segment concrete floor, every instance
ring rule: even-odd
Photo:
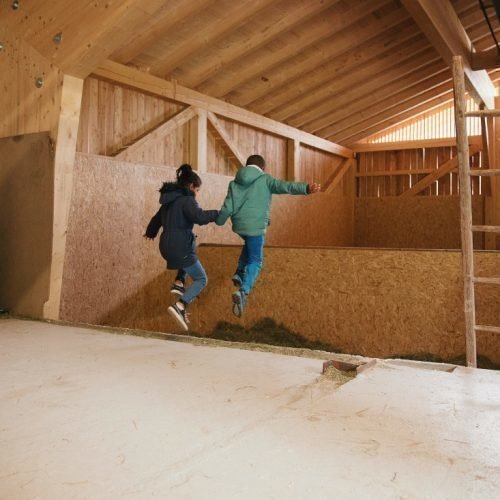
[[[321,360],[118,335],[99,331],[16,320],[0,320],[0,499],[116,499],[120,498],[227,499],[320,499],[324,498],[415,499],[500,499],[500,372],[459,368],[452,373],[382,362],[341,387],[320,375]]]

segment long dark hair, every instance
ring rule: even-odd
[[[191,184],[195,187],[200,187],[202,183],[201,179],[196,172],[193,171],[191,165],[187,164],[182,164],[176,171],[177,184],[182,188],[188,188]]]

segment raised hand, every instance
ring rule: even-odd
[[[314,194],[320,191],[321,189],[321,185],[317,183],[314,182],[308,185],[308,190],[309,194]]]

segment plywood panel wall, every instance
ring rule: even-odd
[[[406,198],[396,197],[370,198],[356,198],[355,203],[355,232],[354,241],[356,246],[382,248],[414,248],[457,249],[461,247],[460,232],[460,212],[458,196],[419,196]],[[484,196],[473,196],[473,223],[480,225],[484,223]],[[484,235],[480,233],[474,233],[474,244],[476,249],[484,249]]]
[[[4,26],[0,26],[0,41],[4,47],[0,54],[0,72],[1,76],[0,97],[0,137],[6,137],[45,131],[49,131],[54,140],[59,116],[60,92],[62,85],[62,75],[59,70],[27,44],[10,33]],[[43,78],[43,85],[40,89],[34,84],[38,78]]]
[[[205,246],[199,249],[200,260],[204,263],[209,279],[208,287],[190,308],[192,330],[208,337],[220,323],[248,329],[265,319],[275,321],[277,337],[284,330],[295,332],[305,339],[329,345],[334,351],[376,357],[415,356],[452,360],[463,355],[465,348],[463,312],[463,288],[461,276],[461,256],[459,252],[445,251],[405,251],[350,249],[332,249],[266,248],[263,271],[248,301],[243,319],[238,320],[231,313],[232,276],[240,248]],[[95,289],[95,284],[87,280],[84,284],[72,283],[76,287],[74,301],[66,304],[65,313],[68,319],[115,326],[183,334],[165,311],[172,300],[168,291],[174,274],[167,272],[150,276],[140,287],[130,289],[111,305],[107,293],[114,294],[116,286],[114,282],[96,298],[88,292]],[[500,293],[484,289],[477,293],[478,318],[489,324],[500,324]],[[500,337],[490,334],[478,334],[478,353],[500,364]],[[500,253],[480,253],[475,264],[482,275],[493,275],[500,264]]]
[[[74,186],[65,260],[61,317],[70,320],[100,323],[107,315],[130,297],[140,295],[148,284],[164,274],[165,264],[159,254],[157,241],[151,242],[142,238],[146,225],[159,207],[158,190],[164,180],[173,179],[176,171],[172,168],[126,163],[103,157],[79,154],[75,165]],[[271,224],[267,236],[267,243],[278,245],[352,245],[352,198],[334,194],[329,195],[321,193],[313,196],[275,196],[271,213]],[[202,175],[203,181],[199,204],[206,209],[219,209],[224,199],[230,178],[211,174]],[[195,229],[199,243],[227,243],[240,244],[240,238],[232,232],[229,221],[222,229],[213,224]],[[139,297],[132,313],[140,318],[151,297]],[[160,304],[169,285],[163,284],[166,288],[151,301]]]

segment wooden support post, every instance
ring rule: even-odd
[[[61,104],[56,136],[54,167],[54,203],[52,253],[50,276],[49,298],[44,307],[44,317],[50,319],[59,319],[67,231],[72,192],[73,174],[78,129],[83,89],[83,80],[65,74],[61,91]]]
[[[300,141],[296,139],[295,140],[289,139],[287,142],[287,179],[290,181],[295,181],[298,179],[300,170]]]
[[[191,165],[200,173],[207,173],[207,162],[208,158],[207,151],[207,112],[203,109],[197,109],[197,116],[190,122],[190,140],[189,149],[190,147],[189,156]]]
[[[474,269],[472,222],[471,193],[469,170],[469,150],[465,119],[466,106],[464,70],[462,56],[453,56],[453,65],[454,97],[457,145],[457,150],[459,165],[460,200],[462,253],[462,262],[464,285],[464,304],[467,366],[476,368],[477,362],[475,324],[475,304],[473,279]]]

